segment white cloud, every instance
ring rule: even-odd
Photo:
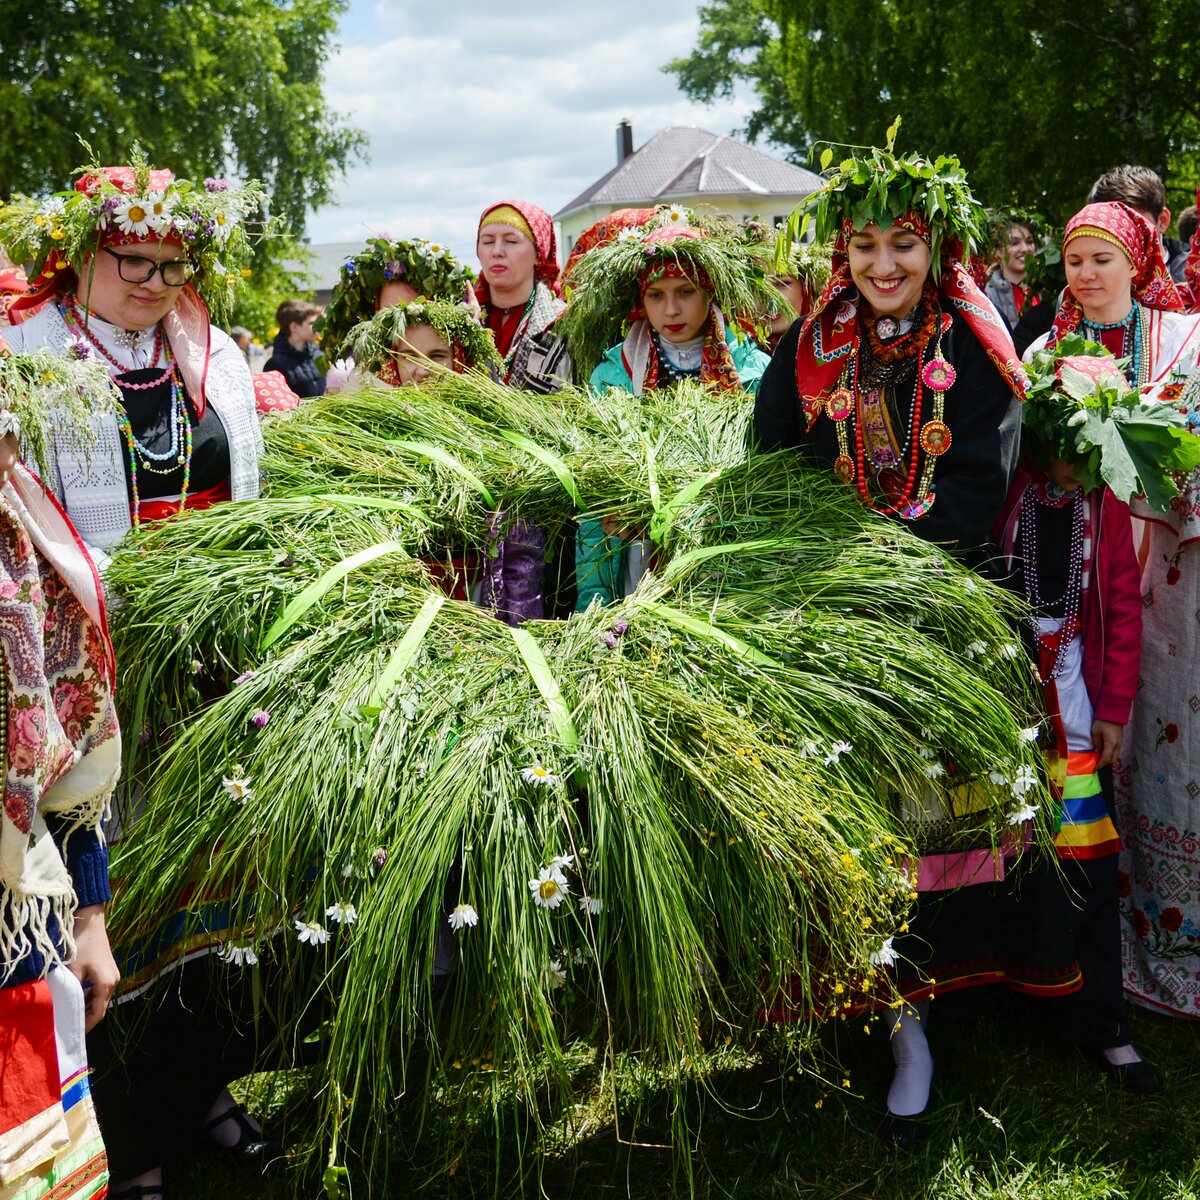
[[[315,214],[308,227],[312,241],[355,241],[384,230],[394,236],[421,235],[447,244],[471,263],[478,215],[489,203],[508,198],[527,199],[554,212],[615,164],[615,127],[623,117],[632,121],[636,147],[668,125],[691,124],[728,134],[744,122],[753,105],[745,93],[707,107],[689,102],[661,66],[693,48],[699,27],[694,0],[619,0],[597,7],[532,0],[520,16],[498,16],[493,2],[465,0],[432,4],[425,0],[355,0],[343,26],[343,45],[326,70],[328,102],[370,137],[370,163],[353,167],[340,187],[339,202]]]

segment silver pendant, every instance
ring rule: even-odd
[[[115,329],[113,334],[114,340],[119,347],[129,350],[136,350],[146,343],[152,335],[152,330],[133,330]]]
[[[894,337],[898,334],[900,328],[899,323],[895,318],[885,316],[878,319],[875,326],[877,335],[882,339],[890,339]]]

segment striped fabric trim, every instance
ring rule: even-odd
[[[1102,792],[1099,776],[1095,769],[1098,756],[1093,752],[1070,754],[1061,803],[1062,825],[1053,839],[1059,859],[1094,859],[1117,853],[1121,850],[1120,838],[1109,814],[1106,800]]]

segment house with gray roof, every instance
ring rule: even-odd
[[[781,223],[792,209],[824,183],[818,175],[727,136],[718,135],[690,125],[666,128],[634,151],[632,126],[625,120],[617,127],[617,164],[554,215],[561,228],[560,254],[567,255],[581,233],[606,214],[623,208],[675,203],[687,208],[708,207],[742,219],[754,218],[774,224]]]

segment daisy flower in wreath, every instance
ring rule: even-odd
[[[533,899],[539,907],[554,909],[558,908],[570,891],[569,885],[559,868],[549,865],[541,869],[538,875],[527,882]]]
[[[536,787],[548,786],[556,782],[557,778],[551,771],[540,763],[535,763],[522,769],[521,774],[524,781]]]
[[[161,234],[167,234],[171,229],[173,224],[172,205],[166,193],[159,191],[151,191],[147,196],[145,202],[147,223],[154,232]]]
[[[145,198],[137,196],[121,197],[121,199],[112,215],[121,233],[145,237],[151,233],[149,201]]]

